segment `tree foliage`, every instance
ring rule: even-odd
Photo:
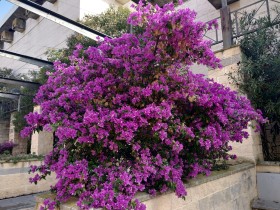
[[[24,116],[32,111],[34,103],[33,102],[33,97],[35,94],[37,90],[32,88],[21,87],[17,85],[12,85],[2,83],[4,84],[0,84],[0,91],[5,92],[17,94],[24,94],[21,96],[20,103],[21,107],[20,111],[19,111],[14,114],[14,118],[13,123],[15,127],[16,132],[20,132],[26,125],[26,120],[25,122]],[[12,69],[5,68],[1,68],[3,69],[0,69],[0,77],[14,79],[24,80],[28,81],[32,80],[33,76],[31,75],[18,74],[14,73]]]
[[[127,19],[130,13],[129,9],[122,7],[114,8],[116,7],[111,7],[103,13],[96,15],[87,15],[79,22],[91,28],[106,34],[111,37],[117,37],[128,31]],[[50,49],[46,52],[48,57],[48,60],[54,62],[58,60],[65,63],[70,63],[69,56],[71,56],[76,47],[77,44],[81,44],[85,50],[87,48],[90,46],[98,46],[96,41],[77,33],[72,34],[67,40],[67,44],[66,48],[58,49]],[[43,68],[36,74],[37,82],[44,84],[47,80],[48,76],[47,72],[53,72],[53,69]]]
[[[118,37],[127,32],[129,28],[127,23],[127,19],[130,13],[128,8],[121,7],[115,8],[116,7],[111,7],[103,13],[96,15],[87,15],[79,22],[89,27],[107,35],[111,37]],[[98,46],[96,41],[77,33],[76,33],[72,35],[67,39],[67,47],[63,49],[57,50],[49,50],[48,55],[50,61],[54,61],[58,60],[69,63],[69,57],[75,49],[77,44],[81,44],[85,50],[87,48],[90,46]]]
[[[240,45],[243,57],[236,75],[232,75],[232,77],[241,91],[246,94],[256,109],[260,109],[264,115],[269,120],[267,124],[262,125],[262,137],[264,150],[266,158],[270,160],[275,158],[266,144],[269,141],[266,130],[270,130],[272,137],[275,141],[280,132],[280,51],[279,28],[274,26],[268,17],[255,18],[256,10],[250,13],[246,13],[240,20],[243,33],[244,32],[256,31],[245,35],[240,39]]]

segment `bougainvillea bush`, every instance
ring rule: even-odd
[[[173,4],[168,4],[161,8],[148,5],[144,7],[141,3],[127,21],[134,26],[134,34],[125,34],[118,38],[105,40],[96,47],[90,47],[85,51],[78,45],[71,58],[72,63],[68,65],[59,62],[55,63],[55,72],[50,75],[46,84],[41,87],[36,97],[36,103],[42,107],[42,113],[30,113],[27,117],[29,126],[22,131],[22,135],[28,135],[35,130],[46,130],[55,132],[58,142],[53,151],[46,157],[42,166],[30,168],[32,172],[39,172],[30,180],[35,183],[52,172],[56,172],[58,183],[52,188],[56,193],[56,201],[65,201],[72,196],[79,197],[78,204],[82,209],[96,208],[113,209],[146,209],[135,197],[136,192],[143,191],[153,195],[171,190],[176,192],[178,197],[187,196],[183,181],[195,177],[200,173],[209,174],[214,160],[235,158],[227,153],[231,150],[229,142],[240,142],[249,135],[245,130],[250,120],[263,121],[261,115],[252,108],[249,101],[228,88],[190,72],[189,68],[194,63],[204,64],[212,68],[219,67],[219,61],[210,49],[210,42],[203,40],[204,33],[215,25],[195,21],[196,13],[188,9],[175,10]],[[53,203],[46,199],[46,208],[53,209]]]
[[[11,141],[6,141],[2,143],[0,143],[0,155],[5,153],[12,154],[12,152],[13,148],[17,145],[15,144]]]

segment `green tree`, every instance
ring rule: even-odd
[[[276,139],[280,133],[280,50],[279,29],[273,26],[273,22],[270,22],[268,17],[255,18],[255,10],[251,13],[245,14],[240,20],[242,31],[245,32],[255,31],[255,32],[244,35],[240,41],[240,45],[242,53],[242,61],[241,61],[236,75],[231,75],[231,77],[235,82],[241,91],[247,95],[254,107],[261,110],[264,115],[268,119],[267,123],[261,126],[261,134],[263,145],[264,155],[267,160],[280,160],[276,153],[274,153],[273,149],[276,145]],[[268,129],[271,132],[267,132]],[[272,147],[271,144],[275,144]]]
[[[127,19],[130,13],[129,9],[121,7],[115,8],[111,7],[106,11],[98,15],[88,15],[80,22],[85,25],[112,37],[117,37],[128,31]],[[82,44],[84,48],[91,46],[96,46],[97,42],[91,39],[79,34],[75,33],[67,39],[67,47],[59,50],[55,49],[51,49],[47,52],[48,60],[53,61],[59,60],[62,62],[69,63],[69,56],[71,55],[77,44]],[[21,97],[21,110],[15,114],[15,118],[14,123],[16,126],[16,131],[20,131],[24,127],[26,126],[26,122],[24,116],[32,111],[33,107],[33,99],[32,95],[35,95],[36,91],[37,90],[25,88],[21,88],[21,93],[26,95]],[[34,71],[30,72],[28,78],[32,78],[32,82],[38,82],[44,84],[48,78],[47,72],[54,71],[50,68],[42,67],[38,73],[38,71]],[[13,75],[11,69],[3,69],[3,74],[0,69],[0,76],[1,72],[5,77],[14,78],[19,78],[24,75]]]
[[[117,37],[128,31],[129,27],[127,24],[127,19],[131,11],[128,8],[120,7],[117,8],[111,7],[103,13],[96,15],[87,15],[79,22],[89,27],[105,34],[111,37]],[[81,44],[85,49],[91,46],[96,46],[97,42],[96,41],[84,36],[77,33],[72,34],[67,40],[67,47],[62,49],[49,49],[46,53],[48,57],[48,60],[53,62],[58,60],[64,63],[69,63],[69,56],[71,55],[77,44]],[[45,68],[41,68],[39,72],[32,72],[32,74],[35,79],[34,81],[44,84],[48,78],[47,72],[52,72],[52,69]]]
[[[79,22],[89,27],[105,34],[111,37],[118,37],[127,32],[128,30],[127,19],[130,13],[130,11],[128,8],[120,7],[117,8],[111,7],[103,13],[96,15],[87,15]],[[97,42],[96,41],[77,33],[71,35],[67,40],[67,47],[59,50],[51,49],[47,52],[48,58],[51,61],[59,60],[68,63],[69,61],[67,57],[71,55],[77,44],[81,44],[84,48],[88,48],[90,46],[96,46]]]

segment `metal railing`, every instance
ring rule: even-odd
[[[272,26],[280,24],[280,13],[276,12],[275,8],[277,4],[278,5],[280,6],[280,0],[260,0],[253,3],[236,10],[230,12],[231,27],[232,35],[233,42],[237,42],[237,39],[247,34],[255,32],[258,29],[244,30],[242,27],[242,23],[240,23],[241,18],[245,16],[247,14],[251,12],[253,12],[252,20],[256,19],[260,17],[266,17],[268,21],[267,27],[268,26]],[[213,42],[212,45],[213,46],[223,43],[222,29],[221,18],[222,17],[218,17],[213,19],[210,21],[217,20],[218,24],[219,27],[213,31],[210,31],[205,34],[205,38],[210,40]]]

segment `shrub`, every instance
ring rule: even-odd
[[[13,148],[17,145],[10,141],[6,141],[0,144],[0,155],[3,154],[7,154],[5,153],[12,154],[12,152]]]
[[[167,4],[163,8],[153,7],[149,4],[144,8],[141,3],[131,15],[128,22],[135,26],[135,34],[124,34],[120,38],[106,39],[97,46],[83,50],[82,46],[78,46],[71,57],[71,65],[56,62],[55,67],[56,71],[51,74],[46,84],[41,87],[36,97],[36,102],[42,107],[42,114],[31,113],[26,117],[29,124],[21,133],[28,136],[33,130],[53,130],[59,140],[56,147],[45,159],[43,165],[31,168],[32,172],[40,172],[30,181],[35,183],[53,171],[57,174],[58,183],[52,188],[56,193],[56,201],[64,201],[73,196],[79,197],[78,205],[83,209],[95,208],[114,209],[145,209],[144,205],[134,198],[137,191],[144,191],[154,195],[158,192],[162,193],[173,189],[179,197],[184,197],[186,193],[183,181],[204,173],[208,175],[215,159],[227,159],[236,157],[228,154],[230,141],[240,142],[249,135],[245,130],[250,120],[263,121],[261,115],[252,108],[248,100],[227,88],[210,80],[205,79],[200,75],[195,75],[187,70],[195,62],[214,68],[219,67],[219,61],[210,49],[210,42],[203,40],[204,32],[211,29],[213,25],[195,21],[195,13],[189,9],[175,10],[173,4]],[[45,208],[53,208],[53,204],[47,199]]]
[[[261,133],[264,158],[267,161],[280,161],[279,145],[278,140],[280,136],[280,73],[279,64],[280,66],[280,52],[279,27],[271,27],[274,23],[279,22],[280,12],[276,7],[277,16],[272,23],[269,17],[261,17],[255,18],[257,11],[255,10],[249,13],[245,13],[240,20],[242,31],[246,32],[255,31],[252,33],[245,34],[240,40],[240,46],[243,56],[238,69],[235,73],[230,75],[234,82],[243,93],[247,94],[254,107],[261,110],[264,116],[268,119],[267,123],[261,125]]]

